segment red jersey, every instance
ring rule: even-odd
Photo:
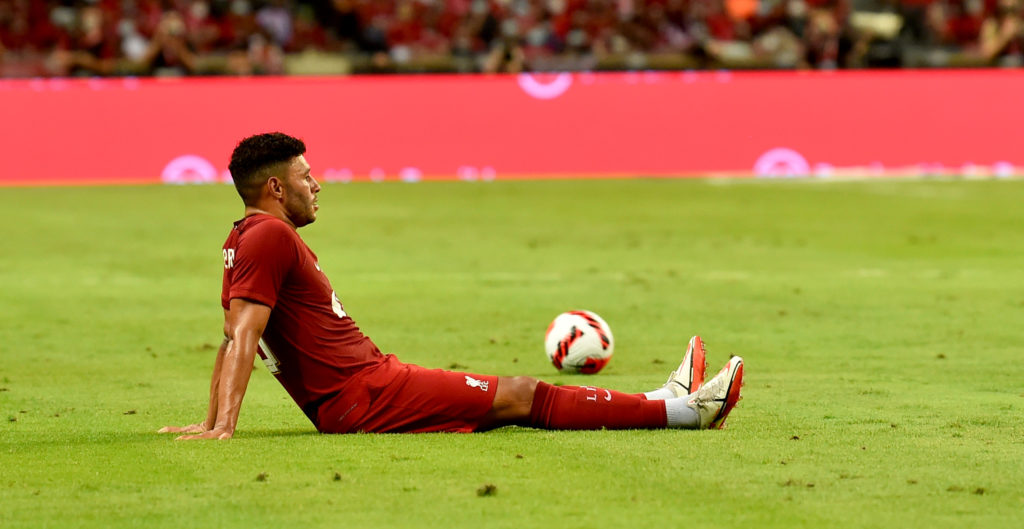
[[[385,358],[370,339],[362,333],[346,313],[329,281],[318,265],[316,256],[290,225],[272,215],[258,214],[236,221],[223,247],[224,269],[221,302],[226,311],[232,298],[241,298],[263,304],[272,308],[258,351],[267,366],[304,412],[316,423],[316,407],[341,392],[351,376],[365,368],[382,363]]]

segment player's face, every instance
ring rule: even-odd
[[[284,204],[286,213],[290,221],[297,227],[305,226],[315,221],[318,208],[317,195],[321,189],[319,184],[310,174],[310,167],[304,156],[300,155],[292,159],[289,165],[287,178],[285,182],[285,189]]]

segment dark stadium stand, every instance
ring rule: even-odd
[[[162,75],[325,74],[411,72],[502,72],[572,70],[773,69],[998,66],[1012,67],[1024,64],[1024,27],[1020,0],[325,0],[0,0],[0,77]]]

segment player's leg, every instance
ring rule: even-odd
[[[706,365],[706,351],[703,342],[699,336],[693,336],[690,341],[683,359],[679,367],[671,373],[665,385],[653,391],[642,394],[645,398],[652,400],[664,400],[671,426],[674,414],[677,422],[685,423],[684,427],[691,427],[692,422],[696,420],[697,428],[723,428],[726,417],[740,399],[743,373],[743,363],[742,358],[734,356],[726,366],[711,380],[704,384]],[[695,418],[691,411],[697,413]]]
[[[741,398],[741,390],[743,383],[743,359],[738,356],[732,356],[729,361],[716,376],[703,385],[693,395],[672,400],[685,400],[700,414],[700,428],[710,428],[719,429],[724,428],[726,418]]]
[[[693,336],[689,342],[683,359],[678,368],[671,373],[666,383],[661,387],[643,394],[648,400],[663,400],[687,396],[693,393],[703,384],[706,370],[706,352],[704,344],[699,336]]]
[[[520,376],[512,377],[498,377],[497,389],[485,422],[490,428],[512,425],[525,425],[529,423],[530,414],[536,389],[540,381],[532,377]]]
[[[498,376],[492,376],[425,368],[411,364],[405,364],[392,355],[386,355],[385,361],[351,377],[344,391],[320,407],[315,423],[320,431],[326,433],[383,432],[470,432],[488,428],[486,419],[494,401],[498,385]]]
[[[661,401],[649,401],[641,395],[634,395],[588,386],[554,386],[529,377],[499,377],[497,390],[487,424],[492,427],[511,425],[530,426],[549,429],[594,429],[663,428],[667,426],[665,403]]]
[[[628,429],[673,427],[686,428],[720,427],[728,413],[739,399],[739,389],[742,383],[742,359],[736,357],[704,388],[687,397],[662,400],[650,400],[642,395],[628,394],[590,386],[555,386],[527,377],[499,377],[494,400],[485,424],[488,428],[514,424],[551,429]]]

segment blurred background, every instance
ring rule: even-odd
[[[924,67],[1015,67],[1024,64],[1024,29],[1020,0],[305,0],[0,0],[0,77],[247,75],[454,72],[509,72],[716,69],[820,69]]]
[[[0,185],[230,182],[225,159],[240,137],[268,130],[288,131],[308,141],[316,176],[325,182],[656,177],[932,177],[1008,178],[1024,175],[1024,153],[1017,144],[1024,113],[1024,27],[1019,0],[0,0],[0,114],[11,133],[0,146],[8,170],[0,175]]]

